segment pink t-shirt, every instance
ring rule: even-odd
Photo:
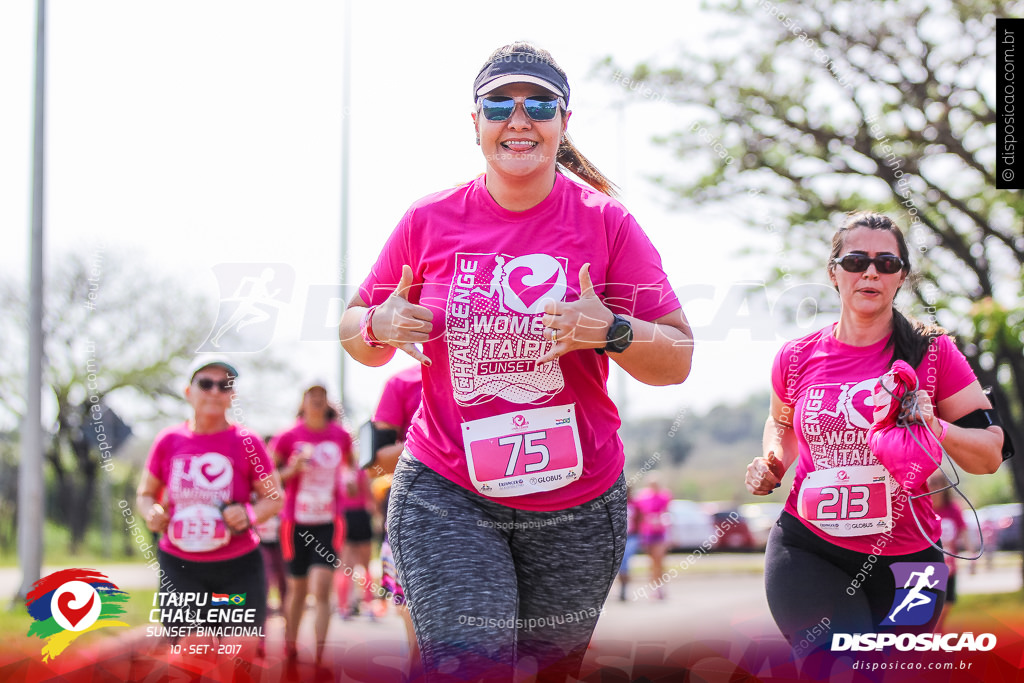
[[[365,469],[347,467],[339,472],[339,489],[341,493],[339,500],[339,510],[343,512],[348,510],[359,509],[371,509],[373,500],[369,477]]]
[[[261,491],[272,481],[269,477],[274,468],[260,438],[235,425],[213,434],[195,434],[187,422],[162,430],[155,439],[147,461],[147,470],[166,486],[170,524],[160,541],[160,548],[170,554],[189,561],[206,562],[228,560],[245,554],[257,548],[259,539],[254,529],[232,535],[223,522],[218,507],[221,502],[248,502],[253,491]]]
[[[941,530],[941,537],[943,549],[950,553],[961,554],[964,549],[963,544],[963,536],[968,528],[963,513],[956,503],[950,501],[947,505],[936,507],[935,511],[940,520]],[[952,576],[957,570],[956,558],[946,554],[944,558]]]
[[[310,450],[312,456],[306,470],[289,479],[285,484],[286,496],[281,515],[284,520],[306,525],[326,524],[332,522],[340,504],[338,483],[345,456],[351,449],[352,440],[347,431],[337,423],[330,421],[323,430],[313,431],[300,418],[294,426],[278,435],[271,443],[271,449],[283,467],[293,455],[300,455],[306,450]]]
[[[795,408],[794,426],[799,446],[795,479],[784,509],[799,519],[813,532],[836,545],[864,554],[901,555],[922,550],[939,537],[939,521],[928,496],[913,500],[914,510],[929,538],[923,538],[912,516],[906,493],[899,482],[892,489],[891,499],[893,526],[891,532],[845,537],[830,535],[800,517],[797,504],[801,487],[810,471],[849,466],[880,464],[869,448],[868,430],[872,422],[873,407],[870,402],[877,379],[890,368],[892,348],[886,348],[888,337],[870,346],[859,347],[846,344],[833,337],[834,325],[783,345],[773,362],[772,388],[785,405]],[[946,335],[934,339],[916,371],[921,389],[925,389],[934,405],[967,387],[975,377],[964,356]],[[926,478],[922,476],[911,484],[910,496],[927,492]]]
[[[415,415],[421,404],[423,380],[420,366],[415,366],[401,371],[390,378],[385,385],[380,400],[373,418],[373,422],[381,422],[397,426],[400,440],[405,440],[405,435],[411,425]]]
[[[665,531],[666,527],[664,516],[668,509],[671,498],[671,492],[662,489],[655,491],[651,489],[644,489],[638,493],[634,499],[635,505],[640,514],[640,531],[644,534],[657,534]]]
[[[510,424],[526,424],[529,409],[574,406],[583,462],[581,477],[558,489],[493,499],[505,505],[524,510],[558,510],[585,503],[604,492],[621,473],[624,459],[617,411],[607,392],[608,358],[589,349],[572,352],[538,369],[535,361],[552,346],[543,336],[543,299],[577,300],[579,293],[578,270],[587,262],[596,292],[613,311],[650,321],[680,308],[662,267],[660,256],[632,216],[617,201],[557,174],[551,193],[540,204],[520,213],[500,207],[486,190],[484,176],[456,188],[433,194],[413,204],[395,229],[359,292],[368,305],[382,304],[400,280],[403,265],[411,265],[415,277],[408,299],[432,310],[434,335],[423,347],[433,364],[423,369],[423,405],[408,434],[407,449],[423,463],[456,484],[475,491],[468,472],[462,432],[464,423],[508,414]]]

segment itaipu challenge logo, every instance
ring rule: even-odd
[[[106,627],[129,627],[127,623],[116,619],[124,613],[124,604],[128,599],[128,594],[122,591],[103,574],[95,570],[73,568],[59,571],[42,578],[33,585],[33,590],[27,595],[26,604],[29,613],[34,620],[27,634],[46,640],[41,652],[43,661],[51,660],[59,655],[82,634]]]

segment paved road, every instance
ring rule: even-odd
[[[958,590],[964,593],[990,593],[1013,592],[1022,589],[1020,565],[1021,557],[1019,553],[998,552],[990,568],[983,560],[978,563],[976,572],[961,571],[959,575],[961,584]],[[683,573],[685,577],[670,581],[668,591],[670,596],[674,595],[673,585],[678,582],[680,586],[686,586],[693,577],[704,576],[756,577],[759,586],[763,560],[762,555],[752,554],[723,553],[706,555]],[[156,584],[154,571],[143,564],[107,563],[94,563],[96,569],[105,573],[120,587],[126,589],[154,588]],[[0,600],[14,595],[20,585],[21,573],[17,567],[0,567]],[[630,586],[630,593],[644,586],[648,563],[645,555],[636,555],[631,562],[632,573],[635,579]],[[82,567],[82,564],[45,565],[42,574],[46,575],[65,567]],[[686,555],[669,555],[666,561],[666,567],[681,565]]]

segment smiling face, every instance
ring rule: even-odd
[[[835,263],[830,266],[830,278],[839,292],[842,307],[862,317],[874,317],[888,313],[892,306],[896,293],[907,277],[904,270],[893,274],[880,274],[873,262],[863,273],[849,273]],[[845,233],[839,257],[852,253],[866,254],[872,258],[882,254],[900,255],[899,244],[895,235],[888,230],[857,227]]]
[[[522,103],[518,101],[512,115],[506,121],[488,121],[478,109],[473,115],[474,124],[480,140],[481,149],[487,162],[487,172],[497,174],[510,179],[529,179],[544,175],[553,175],[560,139],[566,128],[569,113],[560,111],[551,121],[533,121],[526,113]],[[518,98],[533,96],[550,96],[551,92],[540,86],[527,83],[514,83],[497,88],[487,95]]]

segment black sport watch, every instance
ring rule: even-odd
[[[634,337],[632,327],[630,322],[622,316],[613,313],[613,320],[607,332],[606,340],[606,347],[595,349],[598,353],[602,354],[606,352],[621,353],[625,351],[632,343]]]

